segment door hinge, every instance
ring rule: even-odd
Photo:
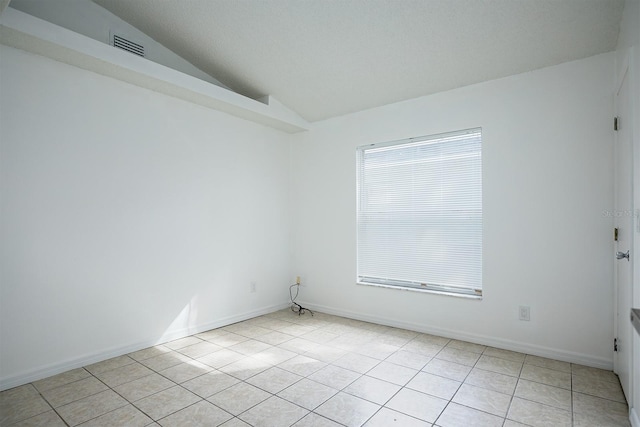
[[[614,241],[618,241],[619,230],[618,228],[614,228]]]
[[[614,338],[614,352],[617,352],[618,350],[617,338]]]
[[[618,131],[619,127],[619,119],[616,115],[616,117],[614,117],[614,131]]]

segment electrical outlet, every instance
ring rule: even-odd
[[[296,276],[296,284],[299,285],[301,284],[301,281],[300,276]]]
[[[257,285],[255,281],[251,281],[250,284],[250,291],[251,293],[255,293],[257,290]]]
[[[528,306],[520,306],[519,309],[519,320],[524,321],[530,321],[530,307]]]

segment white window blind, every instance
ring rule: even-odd
[[[357,148],[358,181],[357,238],[358,242],[357,279],[359,283],[424,289],[438,292],[482,296],[482,189],[481,128],[359,147]]]

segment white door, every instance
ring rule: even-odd
[[[632,263],[633,257],[632,250],[633,228],[634,222],[632,204],[632,122],[630,114],[630,93],[628,73],[628,68],[616,94],[616,108],[618,120],[618,129],[615,140],[615,194],[614,227],[618,229],[617,241],[614,246],[616,252],[615,269],[616,303],[616,327],[617,351],[614,358],[614,370],[618,374],[623,389],[628,402],[630,397],[632,336],[632,326],[630,322],[630,312],[632,300]]]

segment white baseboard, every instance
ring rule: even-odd
[[[349,318],[395,327],[451,338],[518,352],[589,366],[609,370],[613,370],[613,360],[600,358],[579,353],[571,352],[510,340],[503,339],[456,330],[435,327],[428,325],[400,321],[379,316],[366,314],[305,302],[299,302],[304,306],[317,311]]]
[[[266,307],[241,314],[225,317],[209,323],[167,332],[161,338],[120,346],[45,366],[40,367],[9,376],[0,378],[0,391],[9,389],[55,375],[69,370],[78,368],[143,349],[195,334],[225,326],[275,311],[289,307],[289,302]]]

